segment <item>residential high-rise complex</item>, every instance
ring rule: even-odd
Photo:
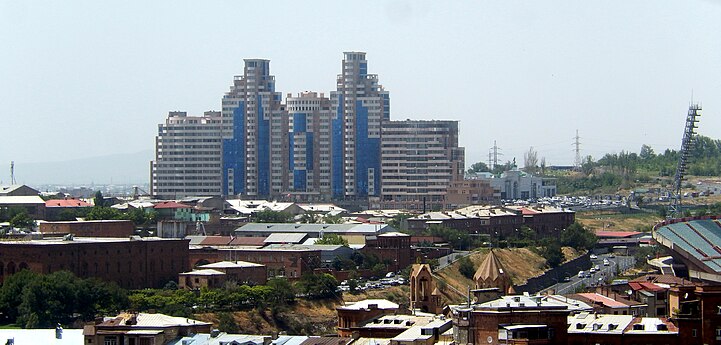
[[[288,116],[282,101],[281,93],[275,91],[275,78],[270,73],[269,60],[257,59],[245,59],[244,76],[236,76],[230,90],[223,98],[222,116],[224,121],[224,129],[233,128],[230,132],[224,130],[223,153],[223,195],[244,195],[254,197],[265,198],[288,191]],[[233,124],[229,128],[226,124]]]
[[[382,189],[381,208],[398,208],[420,210],[424,207],[428,209],[444,209],[447,190],[451,182],[463,178],[464,168],[464,148],[458,146],[458,121],[418,120],[407,120],[405,121],[385,121],[382,128],[382,145],[381,152],[382,178],[381,183]]]
[[[380,195],[380,154],[381,126],[383,122],[390,120],[390,108],[389,93],[379,85],[377,75],[368,74],[365,52],[345,52],[342,64],[342,73],[337,76],[337,91],[330,93],[334,118],[332,124],[332,189],[334,198],[359,199]]]
[[[153,195],[162,198],[181,198],[186,196],[205,195],[221,195],[221,114],[216,111],[205,112],[203,116],[187,116],[186,112],[175,112],[169,113],[165,123],[158,126],[158,135],[156,139],[156,150],[155,159],[151,164],[151,190]]]
[[[454,121],[390,121],[390,94],[379,84],[377,75],[368,73],[367,61],[364,52],[344,52],[341,73],[337,77],[337,88],[327,98],[323,93],[303,92],[296,95],[288,94],[284,104],[280,92],[275,91],[275,78],[270,73],[270,61],[262,59],[246,59],[243,74],[235,77],[229,91],[223,96],[221,112],[206,113],[205,117],[188,117],[183,113],[172,113],[166,124],[160,127],[152,180],[154,194],[161,197],[220,195],[254,198],[349,202],[358,205],[421,209],[425,201],[430,208],[443,207],[447,186],[463,172],[463,148],[458,147],[458,123]]]
[[[329,99],[322,94],[318,95],[314,92],[304,92],[295,97],[290,94],[285,98],[289,115],[289,148],[290,186],[289,193],[298,199],[313,201],[329,201],[331,197],[331,124],[332,113]]]

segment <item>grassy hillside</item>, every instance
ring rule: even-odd
[[[240,327],[240,333],[251,334],[272,334],[276,332],[284,331],[291,335],[319,335],[336,333],[337,318],[336,307],[340,306],[347,302],[352,302],[367,299],[387,299],[408,309],[409,301],[408,286],[398,286],[379,290],[370,290],[361,294],[355,295],[344,293],[342,299],[332,300],[310,301],[300,300],[288,307],[273,311],[269,309],[260,310],[238,311],[231,313],[235,322]],[[215,313],[194,314],[196,319],[213,323],[216,328],[220,325],[218,317]]]
[[[511,278],[514,285],[520,285],[525,283],[529,278],[540,275],[547,270],[546,265],[546,260],[528,248],[510,248],[508,249],[494,249],[494,251]],[[458,292],[465,293],[469,287],[473,288],[474,284],[472,280],[465,277],[459,272],[459,261],[435,273],[448,285],[452,286],[457,292],[452,289],[441,289],[446,299],[449,303],[459,303],[464,301],[466,297]],[[476,269],[480,266],[488,253],[488,248],[472,253],[469,257]],[[581,255],[577,251],[571,248],[563,248],[564,255],[567,261]]]

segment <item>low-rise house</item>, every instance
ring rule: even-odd
[[[195,269],[189,272],[184,272],[179,274],[179,287],[189,289],[197,289],[205,287],[210,288],[219,288],[229,281],[233,281],[240,284],[257,285],[264,285],[267,281],[267,271],[264,265],[241,261],[222,261],[214,263],[202,265]]]
[[[382,316],[396,314],[400,308],[398,304],[392,302],[384,299],[368,299],[358,302],[346,303],[346,305],[336,308],[338,319],[337,331],[339,336],[344,337],[351,336],[354,330],[369,321]]]
[[[0,196],[0,211],[7,212],[13,209],[23,209],[32,219],[45,219],[45,210],[46,212],[45,201],[37,195],[32,196]]]

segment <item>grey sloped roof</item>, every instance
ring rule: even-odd
[[[347,233],[370,234],[377,234],[395,231],[394,228],[386,224],[306,224],[284,223],[249,223],[235,230],[237,231],[250,232],[267,232],[298,233],[313,233],[317,232],[332,233]]]

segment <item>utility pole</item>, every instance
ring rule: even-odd
[[[11,175],[11,185],[15,185],[16,183],[14,172],[14,161],[11,161],[10,169]]]
[[[503,154],[499,152],[500,148],[497,145],[496,140],[494,140],[494,144],[489,153],[489,163],[493,162],[492,163],[492,164],[493,165],[489,164],[489,167],[492,171],[498,164],[498,156]]]
[[[575,154],[574,167],[576,170],[580,170],[582,163],[582,161],[580,151],[580,136],[579,138],[578,130],[576,130],[576,135],[573,140],[575,140],[573,144],[575,147],[574,152],[575,150]]]

